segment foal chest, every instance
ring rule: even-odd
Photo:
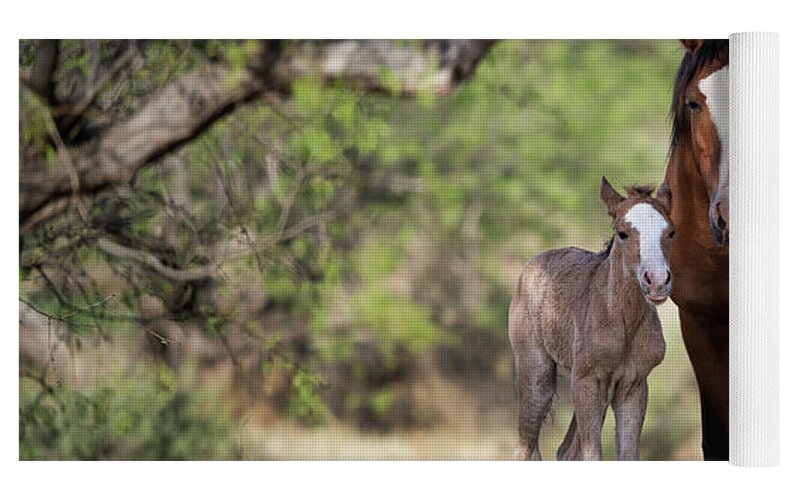
[[[588,372],[595,372],[601,378],[610,378],[614,376],[621,378],[644,378],[662,361],[666,347],[658,317],[654,311],[652,317],[645,321],[637,329],[612,328],[594,329],[587,335],[577,335],[573,372],[582,375]]]

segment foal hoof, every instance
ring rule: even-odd
[[[538,447],[531,451],[520,448],[518,448],[515,452],[513,459],[517,461],[538,461],[542,460]]]

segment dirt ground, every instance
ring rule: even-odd
[[[316,428],[310,428],[252,410],[242,417],[237,436],[241,458],[252,460],[509,460],[513,458],[517,443],[517,430],[515,406],[511,387],[505,383],[465,390],[439,378],[426,381],[426,396],[436,399],[443,415],[442,424],[432,429],[389,433],[362,432],[354,427],[340,423],[332,423]],[[665,360],[652,374],[649,382],[651,390],[648,415],[643,432],[642,457],[647,460],[701,460],[698,402],[694,377],[682,344],[675,306],[669,303],[660,308],[668,347]],[[551,413],[543,427],[541,435],[541,449],[544,459],[553,460],[557,446],[561,443],[572,414],[567,375],[563,375],[558,382],[558,393]],[[610,412],[604,427],[603,440],[606,459],[615,459],[614,440],[614,420]],[[506,359],[505,376],[509,380],[512,368]],[[475,401],[471,393],[478,394]]]

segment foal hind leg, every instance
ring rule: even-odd
[[[541,426],[550,409],[555,389],[556,365],[550,357],[541,348],[537,347],[516,354],[516,389],[518,394],[519,446],[516,458],[523,460],[542,460],[539,448],[539,435]]]
[[[576,460],[578,457],[579,445],[578,441],[576,417],[574,414],[565,437],[557,452],[557,460],[560,461]]]

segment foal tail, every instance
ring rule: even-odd
[[[565,437],[557,452],[556,457],[558,461],[562,461],[575,460],[578,456],[577,425],[575,414],[572,419]]]

